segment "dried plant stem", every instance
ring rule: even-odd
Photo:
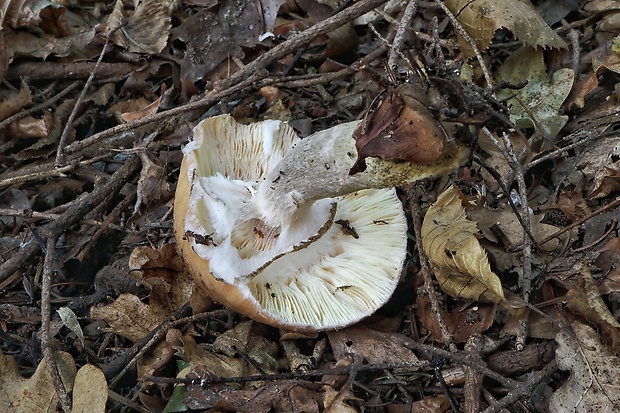
[[[457,350],[453,335],[449,332],[448,328],[442,316],[442,312],[435,291],[435,287],[431,275],[431,271],[426,253],[423,248],[421,243],[422,237],[421,233],[422,219],[420,208],[420,204],[418,198],[410,192],[409,200],[411,213],[413,222],[414,232],[416,239],[416,248],[419,254],[421,271],[424,281],[424,291],[429,297],[432,312],[435,316],[442,335],[442,339],[445,345],[447,345],[452,352],[456,352]]]
[[[58,144],[55,161],[55,166],[62,166],[64,161],[64,150],[67,145],[67,141],[69,134],[73,127],[73,122],[82,103],[83,102],[87,92],[93,81],[98,68],[105,55],[106,47],[108,43],[106,39],[98,59],[78,98],[69,117],[66,122]]]
[[[418,0],[410,0],[407,5],[404,11],[401,19],[397,27],[393,42],[392,47],[388,56],[388,66],[392,69],[396,64],[396,58],[402,56],[401,52],[407,31],[411,26],[411,22],[418,6]]]
[[[518,401],[522,397],[530,395],[538,384],[549,378],[557,369],[557,365],[555,359],[541,370],[533,373],[527,381],[520,383],[503,398],[495,404],[484,410],[483,413],[496,413],[501,411],[506,407],[511,405]]]
[[[464,401],[464,412],[480,412],[480,396],[482,385],[483,375],[471,367],[465,366],[464,370],[465,370]],[[464,349],[467,355],[473,360],[477,360],[482,364],[484,363],[481,356],[483,345],[483,337],[479,334],[475,334],[470,336],[465,345]]]
[[[51,343],[50,331],[51,311],[50,295],[51,287],[51,281],[54,273],[53,266],[55,251],[56,237],[48,237],[46,244],[43,273],[42,276],[41,299],[41,317],[42,321],[41,330],[41,344],[47,368],[50,374],[63,411],[67,413],[71,412],[71,401],[67,391],[62,382],[54,356],[54,352]]]
[[[540,241],[539,244],[542,245],[563,234],[582,224],[595,216],[612,209],[620,205],[620,196],[613,201],[605,206],[598,209],[587,216],[582,218],[568,226],[554,233]]]
[[[532,268],[532,241],[526,232],[531,233],[531,209],[529,206],[527,196],[527,189],[524,177],[524,168],[521,164],[519,157],[515,152],[509,138],[506,134],[502,134],[502,142],[500,143],[496,137],[485,127],[481,130],[497,147],[506,159],[509,165],[515,173],[521,205],[521,217],[524,228],[523,245],[523,273],[521,281],[522,293],[523,299],[528,303],[531,290]]]
[[[450,20],[452,24],[455,29],[463,38],[472,49],[478,61],[484,76],[486,83],[487,83],[486,88],[488,89],[492,89],[493,85],[492,79],[488,68],[481,53],[476,44],[474,39],[470,36],[457,19],[454,15],[441,0],[434,0],[447,16]]]
[[[59,100],[63,98],[70,93],[79,86],[80,82],[77,81],[63,89],[56,95],[46,101],[27,110],[20,111],[17,113],[3,120],[0,124],[0,130],[1,130],[10,124],[31,114],[49,107]]]

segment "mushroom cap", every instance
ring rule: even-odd
[[[194,140],[186,146],[174,202],[174,230],[178,250],[195,282],[215,299],[231,309],[263,323],[292,330],[317,331],[341,328],[354,323],[372,314],[390,298],[399,280],[406,254],[407,224],[403,209],[394,189],[369,189],[334,198],[321,199],[304,208],[289,228],[265,228],[253,202],[257,187],[299,139],[286,123],[266,121],[250,125],[238,124],[228,115],[204,119],[194,130]]]

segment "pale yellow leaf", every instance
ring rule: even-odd
[[[97,367],[91,364],[87,364],[79,369],[75,378],[73,394],[73,404],[71,413],[105,413],[105,408],[108,397],[108,386],[103,372]]]
[[[456,187],[452,186],[439,196],[437,200],[429,209],[424,219],[421,230],[422,236],[422,244],[427,254],[436,277],[442,290],[453,297],[470,299],[500,304],[506,304],[506,300],[500,280],[491,270],[487,255],[477,239],[478,229],[476,223],[468,220],[461,199],[462,195]]]

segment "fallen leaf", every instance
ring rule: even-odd
[[[154,328],[165,320],[169,311],[143,303],[137,296],[130,294],[121,294],[113,303],[105,306],[91,308],[90,318],[94,320],[104,320],[110,327],[110,331],[120,335],[134,342],[139,341]]]
[[[105,409],[108,396],[108,387],[107,382],[103,373],[99,368],[91,364],[86,364],[79,369],[76,376],[73,391],[73,403],[71,413],[106,413]]]
[[[408,349],[404,344],[410,339],[399,334],[395,333],[385,333],[377,331],[361,326],[353,326],[342,330],[328,331],[327,334],[336,360],[346,359],[352,355],[359,359],[359,361],[365,360],[370,363],[401,362],[412,362],[417,360],[417,358],[412,350]]]
[[[130,52],[137,53],[156,54],[161,52],[167,44],[171,23],[170,15],[172,11],[171,2],[167,0],[145,0],[133,2],[131,11],[126,10],[124,6],[125,2],[121,0],[117,0],[114,9],[107,22],[107,34],[111,34],[113,41],[118,45],[125,48]]]
[[[152,202],[156,200],[166,201],[172,197],[173,191],[171,185],[167,180],[166,168],[154,157],[150,151],[146,150],[142,150],[137,152],[142,164],[140,176],[137,185],[137,196],[133,211],[133,215],[138,214],[141,204],[147,206]]]
[[[181,25],[172,30],[173,36],[185,44],[184,58],[181,62],[181,79],[194,82],[201,79],[215,68],[223,61],[231,57],[236,57],[240,58],[244,56],[243,48],[251,48],[259,43],[259,36],[272,30],[278,8],[283,0],[225,0],[220,2],[217,13],[204,9],[183,21]]]
[[[14,114],[27,105],[31,104],[31,93],[29,88],[23,81],[21,87],[20,92],[12,94],[6,98],[0,101],[0,121],[5,119]]]
[[[449,310],[444,307],[440,308],[441,314],[441,319],[443,319],[448,330],[452,335],[456,343],[464,343],[471,335],[484,332],[490,328],[494,321],[497,306],[494,304],[481,304],[469,306],[463,310],[453,308]],[[417,314],[422,324],[430,333],[430,339],[440,342],[443,338],[437,315],[432,310],[429,297],[426,295],[416,297],[417,310]]]
[[[601,338],[608,347],[620,355],[620,324],[610,311],[607,305],[603,300],[599,291],[597,284],[591,275],[589,267],[579,261],[575,267],[579,274],[579,286],[572,289],[566,293],[565,300],[567,308],[597,327]]]
[[[548,26],[529,1],[525,0],[448,0],[444,3],[457,18],[467,32],[476,42],[480,50],[486,49],[490,43],[496,31],[501,28],[506,28],[527,45],[537,47],[567,48],[566,42]],[[464,50],[473,56],[473,50],[460,38],[459,43],[464,46]]]
[[[572,333],[565,329],[559,332],[555,339],[558,345],[556,352],[557,365],[561,370],[571,370],[571,376],[551,397],[549,405],[549,411],[570,413],[571,412],[614,412],[620,410],[620,371],[617,367],[620,363],[620,358],[608,350],[601,342],[595,330],[588,326],[579,322],[572,322]]]
[[[452,186],[438,196],[437,200],[428,210],[423,222],[421,230],[423,247],[428,257],[441,289],[448,294],[456,298],[464,298],[493,303],[507,305],[506,299],[501,282],[496,274],[492,272],[487,256],[476,236],[478,232],[476,223],[468,220],[461,201],[462,195],[456,187]]]
[[[595,199],[602,198],[619,189],[619,185],[620,161],[617,160],[620,155],[620,137],[616,136],[610,136],[598,140],[588,145],[578,156],[575,161],[576,168],[584,174],[589,179],[594,180],[594,186],[590,194]]]
[[[506,99],[509,106],[510,118],[519,128],[534,128],[552,142],[568,120],[568,116],[560,115],[560,108],[568,96],[573,86],[574,74],[573,69],[563,68],[556,71],[550,76],[546,73],[542,50],[529,47],[522,47],[507,58],[497,71],[497,79],[512,85],[518,85],[527,80],[527,85],[519,89],[502,89],[497,92],[497,99],[502,100]]]
[[[36,371],[31,377],[26,379],[20,375],[17,364],[12,356],[6,356],[0,351],[0,411],[15,413],[30,413],[34,412],[49,413],[56,413],[56,407],[58,399],[45,359],[38,365]],[[69,353],[61,352],[54,352],[55,359],[62,380],[66,388],[70,391],[73,386],[76,370],[75,362]]]

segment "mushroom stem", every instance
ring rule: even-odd
[[[431,177],[436,177],[454,170],[464,163],[469,155],[469,148],[446,145],[444,152],[436,161],[428,164],[415,164],[408,162],[393,162],[374,157],[366,158],[367,169],[350,176],[350,171],[358,157],[356,142],[353,133],[360,122],[349,122],[314,134],[296,144],[259,185],[255,200],[255,204],[264,222],[274,227],[286,227],[308,209],[316,200],[344,195],[364,189],[392,187]]]

